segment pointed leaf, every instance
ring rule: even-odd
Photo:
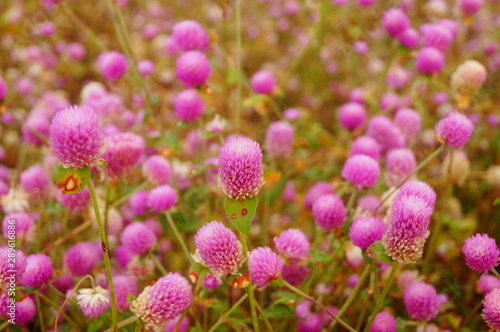
[[[239,199],[226,197],[224,205],[226,214],[231,222],[237,229],[237,230],[246,235],[249,235],[252,220],[256,212],[257,207],[258,203],[258,198],[259,197],[255,196],[250,199]]]
[[[90,178],[90,168],[87,167],[83,168],[65,168],[61,166],[58,166],[54,174],[55,180],[58,187],[63,193],[68,194],[77,193],[84,189],[88,182]]]
[[[386,254],[385,249],[381,241],[376,241],[367,249],[365,253],[367,257],[372,258],[378,261],[388,263],[392,263],[393,261],[391,257]]]

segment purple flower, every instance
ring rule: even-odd
[[[381,153],[385,155],[388,150],[395,148],[401,148],[405,147],[406,143],[405,137],[398,127],[392,123],[390,119],[384,116],[374,116],[369,122],[367,130],[366,135],[376,140],[380,146]]]
[[[66,208],[72,212],[78,212],[84,209],[89,203],[91,199],[89,191],[87,187],[86,187],[78,193],[66,194],[61,193],[59,197],[59,202]]]
[[[268,154],[272,157],[277,158],[282,157],[286,157],[290,154],[292,147],[294,136],[294,128],[287,122],[281,121],[271,123],[266,133],[265,142],[265,149]]]
[[[350,182],[359,189],[375,186],[380,173],[380,168],[376,160],[370,157],[363,155],[355,155],[348,158],[343,167],[342,172],[342,177],[343,177]]]
[[[437,49],[432,47],[426,47],[421,49],[418,53],[416,57],[416,66],[419,72],[426,74],[432,74],[437,73],[441,71],[445,63],[445,58],[443,53]]]
[[[259,193],[264,183],[263,174],[264,165],[262,161],[263,156],[262,151],[258,143],[246,137],[237,137],[228,139],[220,151],[218,181],[218,186],[229,198],[251,198]]]
[[[296,192],[295,183],[291,180],[286,183],[286,184],[282,194],[282,197],[285,203],[291,203],[295,201],[296,195],[297,194]]]
[[[386,169],[387,167],[386,178],[387,184],[390,186],[397,186],[405,179],[415,170],[417,165],[415,157],[412,150],[404,148],[406,149],[394,149],[388,152],[386,162]]]
[[[284,257],[291,260],[296,261],[300,261],[304,260],[309,256],[310,244],[308,239],[302,231],[298,229],[289,229],[284,231],[277,237],[273,239],[277,252]]]
[[[26,267],[21,280],[23,286],[32,287],[38,287],[48,282],[52,278],[53,272],[53,267],[52,263],[50,259],[47,255],[41,254],[31,254],[26,259]]]
[[[149,182],[162,185],[171,183],[172,179],[172,168],[168,160],[159,155],[153,155],[148,158],[142,165],[142,172]]]
[[[100,286],[96,286],[98,287],[85,289],[80,289],[77,298],[78,303],[83,312],[85,316],[92,318],[98,317],[107,310],[111,307],[109,295],[109,290],[104,289]]]
[[[162,277],[152,286],[147,286],[139,296],[132,302],[130,310],[143,321],[146,329],[157,329],[166,323],[167,321],[175,318],[189,307],[193,298],[191,286],[186,278],[177,273],[170,273]]]
[[[133,214],[136,216],[143,216],[146,211],[147,207],[147,203],[149,195],[150,194],[146,191],[139,191],[129,197],[129,204]]]
[[[283,266],[281,271],[281,275],[283,279],[292,285],[297,287],[305,280],[306,280],[310,273],[310,269],[306,266],[293,263],[292,264]]]
[[[255,285],[262,289],[266,287],[268,283],[279,278],[280,277],[282,268],[284,264],[283,259],[276,254],[268,247],[258,247],[250,252],[248,263],[251,279]]]
[[[439,121],[436,125],[436,129],[437,135],[445,141],[449,145],[456,148],[460,148],[464,146],[471,138],[474,127],[473,123],[464,115],[457,112],[453,112],[446,117]]]
[[[153,73],[155,69],[155,66],[153,62],[149,60],[142,60],[144,61],[140,61],[137,65],[138,70],[141,76],[144,77],[149,75]]]
[[[344,225],[347,217],[347,210],[344,205],[342,201],[337,195],[333,194],[329,194],[319,197],[314,203],[312,209],[312,213],[314,218],[317,225],[327,231],[340,228]]]
[[[113,179],[119,179],[128,174],[139,161],[143,155],[145,150],[145,140],[140,136],[133,133],[119,133],[106,137],[107,150],[102,157],[108,164],[103,170],[106,175]]]
[[[436,317],[439,312],[440,307],[436,290],[433,286],[424,282],[416,282],[408,287],[404,292],[403,298],[406,309],[408,313],[413,319],[430,320]]]
[[[156,242],[157,238],[153,231],[141,222],[133,222],[125,227],[121,235],[120,239],[122,244],[127,247],[130,252],[141,255],[146,253],[152,249]]]
[[[198,51],[189,51],[184,53],[177,59],[176,66],[176,73],[178,78],[186,87],[190,88],[194,88],[205,84],[208,78],[211,73],[211,69],[210,64],[206,56],[202,53]]]
[[[83,276],[91,273],[93,269],[102,258],[102,253],[96,245],[95,243],[89,242],[79,242],[68,249],[64,257],[64,261],[65,265],[73,276]]]
[[[222,284],[222,280],[218,277],[210,273],[207,273],[203,281],[203,287],[210,290],[214,289],[218,287]]]
[[[424,200],[429,207],[434,207],[435,202],[437,197],[434,189],[427,184],[423,182],[416,180],[412,180],[404,183],[396,195],[394,199],[395,202],[401,200],[405,196],[415,196]]]
[[[392,66],[389,70],[386,81],[387,84],[397,89],[401,89],[405,87],[407,85],[411,78],[411,73],[403,67],[398,65]]]
[[[187,20],[175,24],[173,28],[171,37],[177,46],[184,52],[194,50],[204,51],[208,50],[209,46],[209,37],[207,33],[199,23],[195,21],[191,20]]]
[[[126,72],[128,67],[128,63],[126,58],[123,54],[116,51],[111,51],[109,52],[101,53],[97,60],[97,64],[102,74],[106,79],[110,81],[114,81],[122,77]]]
[[[349,237],[354,244],[362,249],[367,249],[373,242],[381,240],[386,230],[386,226],[380,217],[368,216],[366,217],[362,217],[356,218],[353,222],[349,231]]]
[[[366,120],[366,111],[363,105],[358,103],[353,102],[349,102],[342,105],[339,110],[339,120],[342,127],[348,130],[353,130],[363,125]]]
[[[418,31],[412,28],[407,28],[407,29],[397,35],[396,38],[399,42],[400,44],[409,49],[416,49],[420,44],[420,37]]]
[[[18,325],[24,326],[30,322],[33,321],[36,315],[36,311],[37,309],[35,303],[29,296],[18,302],[16,300],[15,313],[15,323]]]
[[[381,311],[383,312],[378,313],[375,318],[371,327],[370,328],[369,332],[396,332],[397,328],[396,327],[396,319],[390,313],[386,311]]]
[[[275,89],[276,85],[276,81],[272,73],[265,70],[261,70],[254,74],[251,78],[251,84],[253,89],[256,93],[263,94],[269,94]]]
[[[468,16],[472,16],[474,15],[482,8],[483,4],[483,0],[460,0],[459,2],[459,6],[464,15]]]
[[[150,191],[147,202],[147,206],[151,208],[152,211],[156,212],[165,211],[171,209],[177,202],[178,198],[177,193],[175,189],[168,185],[163,185],[157,187]]]
[[[330,194],[335,194],[335,191],[331,184],[330,184],[326,182],[317,182],[308,190],[304,198],[304,206],[309,209],[312,209],[313,205],[317,199],[321,197],[322,196]]]
[[[401,9],[397,9],[393,8],[388,10],[383,14],[382,19],[382,25],[389,35],[395,36],[401,32],[405,31],[410,25],[410,21],[406,15]]]
[[[215,276],[220,277],[224,277],[230,274],[236,273],[241,267],[245,261],[245,256],[242,250],[242,246],[240,242],[232,231],[221,223],[216,221],[213,221],[206,224],[199,229],[194,237],[195,245],[197,249],[195,254],[201,258],[201,262],[208,267]]]
[[[33,218],[31,215],[23,212],[18,213],[13,213],[5,215],[2,224],[2,230],[3,234],[6,239],[10,239],[12,237],[13,231],[11,220],[15,220],[15,229],[14,234],[16,240],[20,240],[24,238],[28,235],[33,231],[35,226]]]
[[[0,289],[8,289],[10,284],[13,280],[11,279],[12,275],[11,270],[17,271],[14,273],[15,277],[15,282],[18,283],[21,279],[26,267],[26,258],[24,254],[21,250],[15,250],[15,263],[14,270],[10,265],[9,258],[13,258],[8,246],[4,245],[0,247]]]
[[[32,114],[28,118],[23,124],[21,131],[24,139],[28,142],[37,146],[40,146],[44,144],[44,141],[41,139],[45,136],[49,137],[50,127],[50,122],[45,115]]]
[[[500,287],[489,292],[485,297],[483,304],[484,308],[483,309],[483,317],[490,328],[495,329],[500,329]]]
[[[421,129],[421,118],[420,114],[416,111],[412,109],[405,108],[397,111],[397,112],[394,118],[394,124],[399,128],[406,138],[407,141],[411,141],[415,139],[418,135]]]
[[[500,288],[500,279],[497,277],[493,275],[487,274],[482,274],[477,283],[476,286],[478,293],[485,295],[497,288]]]
[[[320,315],[316,313],[311,313],[308,315],[303,319],[299,320],[298,324],[297,325],[297,331],[300,332],[320,332],[322,327],[322,321]]]
[[[51,184],[51,179],[47,173],[40,165],[36,164],[21,173],[20,178],[21,185],[23,189],[34,197],[38,199],[43,198],[49,188]]]
[[[482,273],[484,273],[490,270],[499,264],[500,260],[500,251],[497,246],[495,239],[491,238],[486,234],[476,234],[466,239],[462,251],[465,256],[465,263],[473,270]]]
[[[446,52],[448,49],[453,39],[453,36],[449,30],[445,27],[438,24],[432,24],[427,27],[423,32],[423,36],[422,41],[424,47],[433,47],[442,52]]]
[[[377,160],[380,158],[380,146],[374,138],[367,136],[361,136],[356,138],[353,143],[349,155],[350,157],[356,155],[365,155]]]
[[[137,280],[131,276],[125,275],[114,275],[113,278],[117,307],[118,310],[123,311],[128,310],[130,305],[127,298],[128,294],[135,296],[137,296],[138,292],[137,285]]]
[[[381,202],[380,198],[374,195],[367,195],[362,197],[358,200],[357,205],[361,210],[365,211],[374,212],[379,208],[378,211],[379,213],[384,208],[382,207],[378,208]]]
[[[174,102],[174,108],[176,113],[178,117],[181,121],[195,121],[200,118],[203,114],[205,109],[205,105],[200,95],[196,90],[192,89],[188,89],[183,91],[176,96]]]
[[[99,126],[99,122],[96,113],[91,109],[84,106],[81,107],[73,106],[60,111],[53,117],[50,129],[50,148],[52,153],[60,162],[63,166],[81,168],[88,166],[95,166],[99,164],[102,155],[105,149],[104,138]]]

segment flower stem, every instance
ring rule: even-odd
[[[495,268],[492,268],[491,270],[494,275],[498,278],[500,278],[500,275],[498,271],[497,272]]]
[[[162,274],[164,275],[168,274],[168,273],[164,267],[158,260],[156,256],[153,252],[150,252],[149,255],[158,269],[159,269]]]
[[[90,180],[88,184],[89,193],[90,193],[96,219],[98,225],[99,233],[104,260],[106,273],[109,287],[111,303],[111,312],[112,324],[115,331],[118,331],[117,321],[118,321],[117,315],[116,296],[115,298],[114,286],[109,255],[108,251],[109,245],[108,247],[107,239],[100,213],[98,204],[97,199],[93,185]]]
[[[120,328],[130,324],[137,321],[137,320],[141,320],[136,316],[134,315],[118,323],[118,327]],[[108,329],[103,332],[112,332],[112,328]]]
[[[171,215],[170,211],[166,211],[165,214],[167,218],[167,220],[177,240],[181,246],[184,253],[191,264],[195,263],[192,257],[184,240],[178,230],[175,224]]]
[[[45,253],[49,252],[61,244],[70,239],[92,225],[93,222],[90,220],[80,225],[71,231],[71,232],[64,236],[58,239],[50,244],[45,248],[41,251],[41,253]]]
[[[240,132],[241,103],[242,78],[242,62],[241,55],[242,51],[241,32],[241,0],[235,0],[236,31],[237,51],[236,57],[237,83],[237,90],[236,113],[236,117],[235,121],[236,133],[239,134]]]
[[[111,207],[116,207],[127,201],[130,197],[131,196],[139,191],[147,188],[149,182],[145,181],[144,182],[140,184],[132,190],[121,197],[117,199],[117,200],[110,204]]]
[[[248,294],[244,294],[227,312],[222,315],[216,323],[212,326],[208,332],[213,332],[217,330],[217,328],[225,322],[228,316],[230,316],[234,310],[235,310],[245,301],[248,296]]]
[[[394,279],[399,263],[398,261],[393,261],[392,266],[390,274],[385,286],[381,294],[376,303],[376,304],[375,308],[370,316],[367,324],[364,330],[364,332],[368,332],[376,316],[380,311],[383,305],[384,300],[389,289]]]
[[[256,301],[254,295],[253,288],[253,284],[251,280],[252,279],[250,279],[248,287],[246,287],[246,289],[249,299],[251,309],[252,319],[254,327],[255,332],[259,332],[260,330],[258,322],[257,314],[256,309]],[[242,249],[245,257],[248,257],[248,249],[246,239],[246,235],[240,232],[240,238],[242,245]]]

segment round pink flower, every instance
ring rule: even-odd
[[[289,229],[284,231],[277,237],[273,239],[277,252],[284,257],[296,261],[301,261],[305,259],[309,256],[310,246],[309,240],[306,236],[301,230],[297,229]]]
[[[142,171],[147,180],[153,183],[162,185],[171,183],[172,179],[172,168],[168,160],[159,155],[153,155],[148,158],[142,165]]]
[[[128,63],[126,58],[123,54],[116,51],[111,51],[109,52],[101,53],[97,60],[97,64],[102,74],[106,79],[110,81],[114,81],[122,77],[126,72],[128,67]]]
[[[284,264],[283,259],[276,254],[268,247],[258,247],[250,252],[248,263],[251,279],[255,285],[256,285],[261,289],[265,288],[270,282],[279,278],[281,274],[281,270]]]
[[[186,87],[190,88],[194,88],[205,84],[211,72],[210,64],[206,56],[202,53],[198,51],[189,51],[184,53],[177,59],[176,68],[176,73],[178,78]]]
[[[381,240],[386,230],[386,226],[380,217],[368,216],[366,217],[362,217],[356,218],[353,222],[349,231],[349,237],[354,244],[362,249],[367,249],[373,242]]]
[[[436,125],[436,131],[439,137],[440,137],[449,145],[456,148],[460,148],[464,146],[471,138],[474,127],[473,123],[464,115],[457,112],[453,112],[446,117],[439,121]]]
[[[266,133],[265,142],[265,149],[268,154],[273,157],[279,158],[280,157],[286,157],[290,154],[292,147],[294,136],[294,127],[287,122],[283,121],[278,121],[270,124],[270,125]]]
[[[265,70],[261,70],[253,75],[251,79],[251,84],[253,89],[256,93],[263,94],[269,94],[275,89],[276,85],[276,81],[272,73]]]
[[[403,297],[407,312],[413,319],[430,320],[436,317],[439,312],[440,307],[436,290],[433,286],[424,282],[416,282],[408,287],[404,292]]]
[[[178,117],[182,121],[195,121],[200,118],[203,114],[205,109],[205,105],[200,95],[196,90],[192,89],[188,89],[181,92],[175,98],[174,105],[175,111]]]
[[[366,120],[366,111],[363,105],[353,102],[349,102],[342,105],[339,110],[339,120],[343,128],[349,130],[353,130],[363,125]]]
[[[500,251],[497,246],[495,239],[491,238],[486,234],[476,234],[466,239],[462,251],[465,256],[465,263],[473,270],[481,273],[485,273],[498,265],[500,261]]]
[[[382,17],[382,25],[389,35],[395,36],[401,32],[405,31],[410,25],[410,21],[406,15],[402,10],[393,8],[385,12]]]
[[[120,239],[122,244],[126,246],[130,252],[141,255],[146,253],[152,249],[156,242],[157,238],[153,231],[146,226],[140,222],[133,222],[125,227],[121,235]]]
[[[52,278],[53,272],[53,267],[52,263],[50,259],[47,255],[41,254],[31,254],[26,259],[26,265],[25,272],[23,273],[21,281],[24,286],[36,288],[48,282]]]
[[[208,50],[209,44],[209,37],[207,33],[199,23],[195,21],[191,20],[187,20],[175,24],[173,28],[171,37],[177,46],[184,52],[189,51],[195,50],[204,51]]]
[[[442,70],[445,63],[445,58],[443,53],[437,49],[432,47],[425,47],[420,50],[417,55],[416,60],[416,66],[419,72],[426,74],[432,74],[440,72]]]
[[[157,187],[150,191],[148,197],[147,204],[151,209],[152,211],[156,212],[165,211],[171,209],[177,202],[178,198],[177,193],[175,189],[168,185],[163,185]]]
[[[145,141],[143,137],[133,133],[118,133],[113,135],[106,137],[107,150],[102,157],[108,164],[103,170],[106,175],[113,179],[119,179],[128,174],[141,159],[145,150]]]
[[[348,158],[343,167],[342,172],[342,177],[343,177],[350,182],[355,185],[358,189],[375,186],[380,173],[380,168],[376,160],[370,157],[363,155],[355,155]]]
[[[492,291],[486,295],[483,304],[484,308],[483,309],[483,316],[488,326],[493,329],[500,329],[500,287]]]
[[[314,203],[312,207],[312,213],[316,223],[318,226],[328,231],[335,229],[341,228],[344,224],[346,220],[347,216],[347,210],[344,205],[342,201],[337,195],[333,194],[329,194],[319,197]]]

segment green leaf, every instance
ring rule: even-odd
[[[60,165],[55,169],[54,175],[55,181],[58,187],[64,194],[68,194],[77,193],[84,189],[88,183],[90,178],[90,167],[80,168],[65,168]]]
[[[108,162],[105,160],[104,159],[100,159],[100,165],[99,163],[98,168],[106,168],[104,167],[108,166]]]
[[[367,249],[365,255],[370,258],[374,259],[378,261],[387,263],[391,263],[393,262],[392,258],[385,253],[385,249],[381,241],[376,241]]]
[[[494,206],[499,205],[500,205],[500,197],[495,199],[493,204]]]
[[[246,235],[249,235],[251,226],[251,222],[256,212],[258,204],[258,198],[259,197],[255,196],[250,199],[239,199],[226,197],[224,204],[225,211],[232,224],[236,227],[237,230]]]
[[[285,319],[290,317],[295,314],[294,313],[294,309],[292,307],[282,304],[274,304],[264,310],[264,314],[269,318]]]

